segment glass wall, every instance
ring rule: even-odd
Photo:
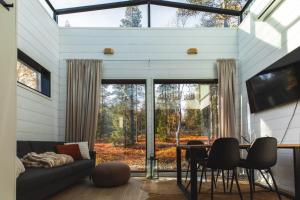
[[[118,161],[123,162],[129,165],[132,171],[145,171],[146,147],[146,114],[145,83],[102,83],[101,93],[100,112],[98,120],[98,129],[96,139],[95,150],[97,154],[97,163],[100,163],[108,161]]]
[[[156,83],[155,86],[155,154],[159,161],[159,169],[162,171],[171,171],[176,170],[176,144],[184,144],[189,140],[200,140],[207,142],[215,136],[218,132],[217,103],[217,84],[185,83]]]

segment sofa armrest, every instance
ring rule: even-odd
[[[95,161],[96,159],[96,152],[94,151],[89,151],[89,152],[91,159]]]

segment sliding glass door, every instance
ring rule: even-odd
[[[176,170],[176,144],[184,144],[189,140],[202,140],[206,142],[213,137],[218,132],[217,103],[217,84],[213,82],[190,81],[174,80],[156,80],[154,85],[155,93],[155,154],[159,161],[159,167],[161,171],[171,171]]]
[[[145,91],[146,93],[145,81],[139,80],[134,81],[130,80],[107,80],[102,82],[101,95],[101,100],[99,108],[100,109],[98,121],[98,129],[96,139],[95,149],[97,153],[97,163],[100,163],[108,161],[120,161],[129,165],[132,171],[145,171],[146,147],[146,102]]]

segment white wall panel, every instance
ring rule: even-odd
[[[40,4],[38,0],[18,0],[17,29],[17,47],[28,55],[44,67],[51,72],[51,98],[46,97],[38,93],[19,84],[17,84],[17,140],[58,140],[58,117],[59,83],[58,75],[59,69],[59,35],[57,25]]]
[[[214,79],[217,77],[215,61],[220,58],[237,58],[237,29],[216,28],[188,29],[157,28],[145,29],[100,28],[60,28],[59,34],[60,42],[60,93],[59,126],[60,134],[62,138],[64,133],[66,80],[66,59],[103,59],[102,79],[147,79],[147,83],[152,83],[152,79]],[[187,49],[193,47],[199,50],[199,55],[186,55]],[[103,48],[112,48],[116,51],[114,55],[108,56],[103,54]],[[148,111],[149,115],[147,119],[151,119],[150,106]],[[152,130],[151,123],[149,123],[148,132]]]
[[[255,114],[250,114],[246,89],[245,81],[296,48],[300,46],[300,37],[299,33],[300,27],[300,1],[296,0],[289,0],[283,1],[280,5],[271,15],[266,21],[256,21],[257,15],[261,10],[264,0],[256,0],[250,9],[250,13],[239,27],[238,36],[238,50],[240,66],[240,82],[242,89],[241,97],[243,103],[242,107],[243,125],[242,129],[245,136],[253,139],[260,136],[273,136],[277,138],[279,142],[281,141],[295,107],[295,102],[269,110]],[[288,151],[279,151],[279,158],[277,166],[273,169],[280,188],[293,193],[294,189],[293,168],[292,153]],[[300,108],[298,108],[283,143],[300,143]]]

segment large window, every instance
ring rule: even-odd
[[[184,144],[189,140],[202,140],[206,142],[215,136],[218,132],[217,103],[217,84],[215,83],[196,81],[171,81],[156,81],[155,86],[155,152],[156,156],[159,160],[159,166],[160,170],[165,171],[176,170],[176,144]]]
[[[17,72],[17,82],[38,92],[49,97],[50,97],[51,93],[50,88],[50,72],[43,67],[42,66],[20,50],[18,50]]]
[[[100,107],[99,121],[95,147],[97,154],[97,163],[101,163],[107,161],[120,161],[128,164],[132,171],[145,171],[146,147],[146,111],[145,88],[145,81],[138,80],[136,81],[127,81],[129,80],[117,81],[109,80],[103,82],[101,90],[102,95]]]

